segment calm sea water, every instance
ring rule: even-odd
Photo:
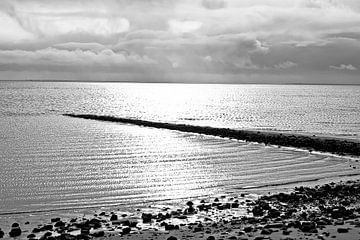
[[[307,134],[329,135],[360,140],[360,86],[305,86],[283,85],[202,85],[166,84],[88,83],[0,82],[0,213],[119,205],[128,206],[162,200],[184,199],[219,194],[285,188],[306,182],[335,180],[358,176],[360,172],[356,159],[311,153],[300,150],[276,147],[167,130],[65,117],[62,113],[87,113],[166,122],[180,122],[194,125],[296,132]]]

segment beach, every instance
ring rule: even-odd
[[[234,197],[224,196],[208,199],[195,199],[177,207],[163,206],[141,208],[135,209],[131,212],[94,210],[91,216],[91,210],[83,215],[72,214],[62,218],[53,213],[41,219],[43,223],[33,222],[34,217],[12,216],[12,218],[22,219],[22,223],[15,222],[6,228],[2,227],[1,236],[7,239],[11,236],[20,239],[132,239],[166,239],[170,240],[181,239],[258,239],[359,239],[360,223],[360,181],[346,181],[348,182],[331,183],[313,187],[298,187],[287,193],[282,193],[260,196],[245,193]]]

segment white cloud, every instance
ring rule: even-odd
[[[287,69],[292,68],[297,66],[297,64],[291,61],[285,61],[287,62],[280,63],[274,66],[277,69]]]
[[[201,28],[202,24],[201,22],[197,21],[187,21],[173,20],[169,20],[169,28],[172,33],[176,34],[180,34],[191,33],[196,31]]]
[[[357,68],[350,64],[346,65],[347,64],[342,64],[339,66],[331,66],[328,68],[339,70],[345,70],[356,71],[357,69]]]

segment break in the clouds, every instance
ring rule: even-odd
[[[1,0],[0,5],[0,79],[54,79],[144,81],[227,82],[256,82],[271,83],[275,82],[300,83],[360,83],[360,2],[356,0],[299,0],[289,1],[267,0],[101,0]]]

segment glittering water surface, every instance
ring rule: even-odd
[[[10,212],[120,205],[134,205],[153,201],[191,198],[231,192],[250,191],[260,189],[270,189],[308,181],[336,179],[360,175],[355,160],[322,154],[315,154],[305,151],[267,146],[196,134],[113,123],[72,118],[61,116],[64,112],[109,115],[167,122],[185,122],[189,124],[239,128],[266,129],[281,131],[298,131],[308,134],[323,134],[359,139],[360,88],[355,86],[278,86],[256,85],[204,85],[156,84],[21,83],[1,82],[0,90],[0,213]]]

